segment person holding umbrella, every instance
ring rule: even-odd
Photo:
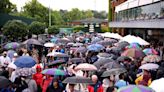
[[[52,81],[51,85],[49,86],[48,87],[46,91],[47,92],[62,92],[63,90],[61,86],[59,84],[59,80],[56,78],[55,77]]]

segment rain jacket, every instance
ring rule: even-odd
[[[101,84],[99,82],[94,85],[89,85],[88,87],[88,91],[90,92],[103,92],[103,88]],[[95,91],[95,90],[96,90],[97,91]]]
[[[139,85],[139,81],[140,83],[143,79],[143,75],[139,76],[135,81],[136,85]],[[152,79],[149,79],[148,83],[148,87],[150,85],[152,81],[150,80]]]
[[[52,79],[54,78],[50,77],[47,79],[43,79],[41,84],[42,92],[46,92],[46,91],[48,87],[52,81]]]

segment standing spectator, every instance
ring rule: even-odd
[[[88,87],[88,91],[91,92],[103,92],[103,88],[101,84],[98,80],[98,79],[97,75],[92,75],[92,77],[91,78],[94,84],[93,85],[89,85]]]
[[[3,67],[7,67],[9,63],[10,64],[11,63],[11,59],[7,56],[7,52],[5,50],[0,58],[0,63]]]
[[[129,83],[124,80],[124,74],[120,74],[119,77],[119,79],[115,84],[116,87],[120,88],[128,85]]]
[[[61,86],[59,84],[59,80],[57,79],[53,79],[53,80],[51,84],[52,85],[49,85],[46,91],[47,92],[62,92],[63,90]]]

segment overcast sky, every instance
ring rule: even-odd
[[[108,11],[108,0],[38,0],[40,3],[47,7],[49,7],[49,6],[54,10],[61,10],[59,9],[67,10],[71,10],[73,8],[79,8],[81,10],[88,10],[86,9],[101,11]],[[30,1],[32,0],[10,0],[11,2],[17,5],[18,11],[20,11],[22,6],[26,5],[24,4]]]

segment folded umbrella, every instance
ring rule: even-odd
[[[64,76],[68,74],[64,71],[56,68],[48,68],[50,69],[46,69],[42,71],[42,74],[52,75],[57,76]]]
[[[36,63],[36,61],[34,60],[35,59],[29,56],[22,56],[18,58],[17,58],[15,62],[14,63],[17,67],[24,68],[25,67],[29,68],[33,67]]]
[[[82,83],[85,84],[93,84],[92,80],[88,78],[84,77],[78,77],[80,76],[76,77],[75,76],[73,77],[67,77],[63,82],[63,83],[76,84]]]
[[[116,92],[156,92],[154,90],[148,87],[140,85],[128,85],[130,86],[123,87],[117,90],[119,91]]]
[[[10,80],[4,77],[5,76],[0,76],[0,88],[4,88],[10,85],[11,84]]]
[[[103,77],[108,77],[112,75],[118,75],[122,73],[125,73],[127,70],[123,68],[114,68],[116,69],[112,69],[102,72],[104,73],[100,76]]]

